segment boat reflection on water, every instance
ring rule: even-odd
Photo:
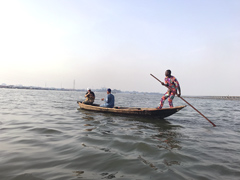
[[[114,120],[115,125],[119,123],[119,127],[120,129],[123,122],[122,121],[128,122],[127,125],[131,130],[138,130],[140,131],[151,130],[154,132],[151,136],[152,139],[157,140],[161,143],[157,147],[162,148],[168,150],[177,149],[181,149],[181,147],[179,144],[178,138],[183,136],[182,134],[177,131],[180,127],[181,129],[183,127],[179,125],[174,125],[169,122],[169,121],[164,119],[160,119],[157,117],[148,117],[130,116],[124,115],[120,116],[116,114],[110,114],[95,112],[86,111],[82,111],[80,112],[84,115],[81,119],[88,121],[98,121],[100,122],[96,124],[101,124],[100,120],[101,121],[113,122]],[[88,126],[92,126],[94,125],[88,124]],[[108,127],[111,128],[111,126]]]
[[[174,153],[182,149],[180,138],[184,136],[179,131],[182,127],[178,125],[174,125],[168,121],[164,119],[160,119],[156,117],[150,117],[128,116],[121,116],[114,114],[84,111],[80,111],[83,116],[82,119],[87,121],[89,127],[91,123],[91,133],[95,133],[98,135],[98,139],[104,139],[108,138],[111,143],[93,144],[88,144],[88,142],[85,142],[86,146],[96,149],[108,149],[104,152],[114,153],[114,150],[118,149],[124,151],[120,153],[135,154],[140,163],[148,166],[155,170],[159,170],[163,168],[167,169],[171,166],[176,165],[180,165],[181,161],[173,156]],[[147,158],[150,154],[155,154],[160,157],[156,159]],[[90,135],[94,138],[93,134]],[[119,148],[120,145],[123,148]]]
[[[180,141],[176,140],[183,136],[182,134],[178,132],[178,129],[183,127],[178,125],[174,125],[172,124],[168,121],[164,119],[153,118],[149,118],[145,117],[143,118],[138,118],[138,121],[145,123],[147,123],[147,125],[142,125],[138,128],[143,128],[147,129],[151,128],[155,130],[156,132],[156,134],[150,136],[154,139],[159,141],[159,144],[156,146],[161,149],[165,149],[170,151],[174,149],[181,150]],[[148,125],[151,124],[150,126]]]

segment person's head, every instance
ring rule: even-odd
[[[87,88],[88,93],[90,90],[91,92],[91,88]]]
[[[165,76],[170,77],[171,75],[171,70],[166,70],[165,75]]]
[[[107,94],[110,94],[111,93],[111,89],[109,87],[107,90]]]

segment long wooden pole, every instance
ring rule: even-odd
[[[199,111],[189,103],[184,99],[183,98],[179,96],[179,98],[180,98],[190,106],[195,110],[201,115],[215,127],[216,125],[212,122]],[[163,82],[161,81],[153,75],[151,74],[149,74],[153,77],[161,83]],[[168,88],[170,89],[169,86]]]

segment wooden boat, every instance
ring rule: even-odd
[[[171,108],[164,108],[160,109],[154,108],[146,108],[128,107],[116,107],[112,108],[100,107],[100,105],[96,104],[91,105],[85,104],[80,101],[76,102],[78,103],[81,109],[92,111],[101,112],[112,113],[126,115],[131,115],[150,116],[156,116],[162,118],[168,117],[169,116],[177,112],[183,108],[187,106],[183,105],[185,106],[178,106]]]

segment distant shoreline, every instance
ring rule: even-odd
[[[0,85],[0,88],[11,89],[19,89],[36,90],[47,90],[64,91],[87,91],[84,89],[74,89],[56,88],[51,88],[35,87],[29,86],[31,87],[21,86],[4,86]],[[187,96],[182,96],[182,97],[187,98],[191,98],[208,99],[217,99],[234,100],[240,100],[240,96],[189,96],[185,95]],[[126,91],[114,90],[111,92],[116,93],[123,93],[140,94],[160,94],[162,95],[164,93],[148,92],[144,92],[130,91]],[[107,90],[103,89],[96,89],[93,91],[100,92],[104,92]]]
[[[193,98],[208,99],[218,99],[233,100],[240,100],[240,96],[182,96],[184,97],[189,98]]]

